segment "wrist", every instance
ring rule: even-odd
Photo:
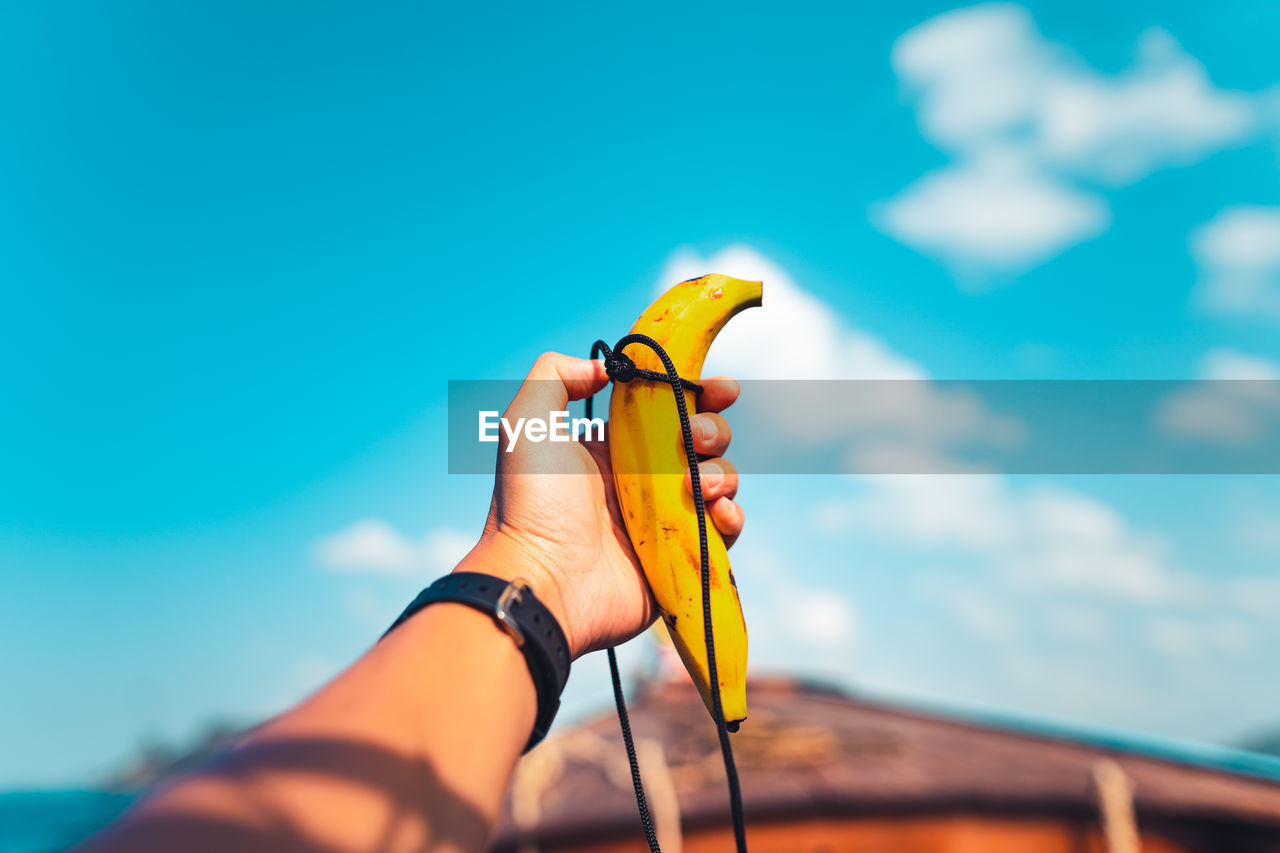
[[[384,634],[384,639],[397,634],[397,629],[414,622],[424,610],[441,611],[444,605],[460,605],[486,617],[490,625],[499,629],[492,637],[503,635],[503,647],[510,651],[519,650],[536,693],[537,712],[525,751],[539,743],[549,731],[560,704],[560,698],[568,679],[572,657],[568,641],[555,614],[541,601],[527,579],[519,576],[506,580],[488,572],[456,569],[451,573],[437,579],[419,593]],[[491,566],[477,558],[466,562],[462,566],[487,569]]]
[[[540,602],[551,612],[565,635],[571,655],[575,659],[580,653],[575,630],[569,618],[563,593],[556,578],[538,558],[533,549],[503,531],[487,531],[478,543],[455,568],[453,572],[480,572],[508,581],[518,578],[524,579]]]

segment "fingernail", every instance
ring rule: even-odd
[[[721,484],[724,478],[724,474],[718,465],[712,462],[707,462],[699,466],[701,482],[704,488],[713,488]]]
[[[715,422],[709,418],[697,418],[695,421],[695,427],[699,439],[703,441],[709,441],[715,437],[717,430]]]

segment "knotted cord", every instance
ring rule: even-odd
[[[710,576],[705,504],[701,487],[697,456],[693,442],[690,420],[683,391],[689,389],[699,394],[703,389],[700,385],[680,377],[672,361],[660,344],[650,336],[632,333],[620,339],[612,350],[602,339],[593,344],[590,357],[596,360],[603,352],[606,372],[612,381],[624,383],[639,378],[666,383],[672,387],[690,473],[692,494],[698,522],[701,568],[701,587],[704,633],[712,698],[712,715],[716,726],[729,788],[731,813],[737,852],[743,853],[747,851],[739,781],[721,701],[710,602]],[[651,853],[660,853],[653,821],[648,808],[642,784],[614,648],[610,647],[608,654],[615,697],[622,733],[628,756],[641,822]],[[663,363],[665,374],[640,368],[622,350],[630,344],[641,344],[650,348]],[[593,395],[585,398],[586,418],[593,417]]]

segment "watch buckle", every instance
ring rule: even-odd
[[[530,591],[529,583],[521,577],[516,577],[511,580],[500,595],[494,607],[494,617],[499,624],[520,648],[524,646],[525,639],[522,631],[509,612],[512,603],[524,603],[524,593]]]

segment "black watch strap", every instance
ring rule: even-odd
[[[388,633],[423,608],[437,602],[454,602],[467,605],[490,615],[510,635],[525,657],[537,694],[537,713],[531,738],[525,748],[526,752],[544,738],[559,708],[561,694],[568,678],[570,662],[567,640],[555,617],[536,597],[526,582],[519,578],[509,582],[486,574],[470,572],[456,572],[441,577],[421,592],[389,628]]]

